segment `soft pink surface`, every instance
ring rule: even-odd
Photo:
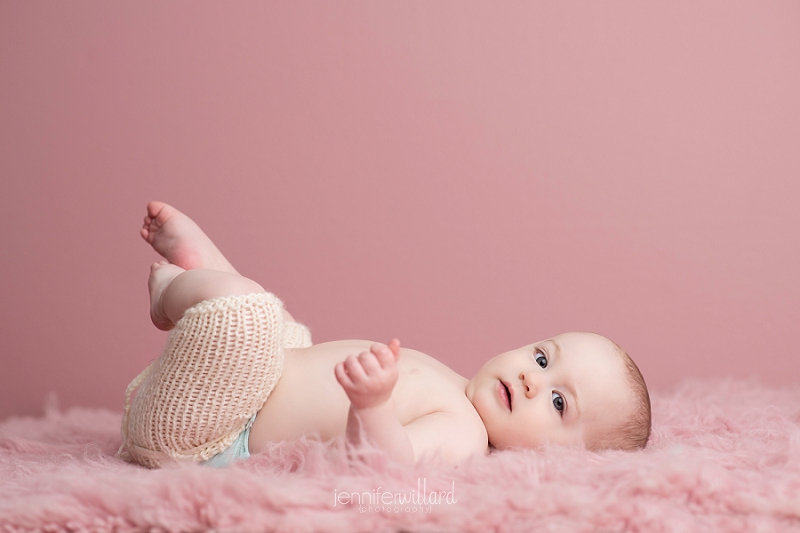
[[[164,337],[149,325],[145,277],[156,255],[137,236],[147,200],[169,200],[198,220],[240,270],[283,298],[293,314],[312,328],[316,342],[346,338],[390,340],[393,336],[468,375],[494,355],[568,330],[594,330],[615,339],[635,357],[653,387],[667,387],[688,376],[756,376],[771,384],[796,384],[800,370],[797,329],[800,319],[800,30],[800,1],[761,2],[612,0],[594,4],[540,1],[204,1],[6,0],[0,8],[0,421],[13,414],[41,414],[41,397],[54,390],[63,404],[121,409],[123,388],[160,350]]]
[[[113,457],[118,444],[119,414],[100,410],[71,409],[64,414],[51,409],[43,419],[17,418],[0,424],[0,531],[125,531],[153,529],[160,531],[214,530],[247,531],[565,531],[779,531],[800,529],[800,388],[774,389],[747,382],[694,381],[654,398],[654,432],[651,444],[643,452],[595,454],[556,448],[539,452],[503,452],[453,468],[431,464],[405,468],[372,455],[368,462],[348,466],[341,455],[313,442],[286,444],[223,471],[193,465],[154,472],[122,463]],[[456,503],[431,506],[431,512],[361,512],[357,505],[334,505],[334,493],[385,491],[408,494],[417,488],[417,479],[424,479],[428,490],[453,490]]]

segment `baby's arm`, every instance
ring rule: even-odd
[[[369,351],[355,356],[350,356],[344,361],[337,364],[335,368],[336,378],[347,394],[351,402],[346,431],[347,442],[358,446],[364,437],[372,444],[382,449],[399,461],[414,463],[414,451],[410,440],[396,413],[392,392],[398,378],[397,361],[399,357],[399,341],[395,338],[388,347],[381,344],[374,344]]]

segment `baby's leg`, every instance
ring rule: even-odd
[[[231,284],[243,283],[242,292],[237,291],[219,294],[215,293],[214,288],[225,288],[215,285],[205,288],[215,295],[194,301],[191,305],[183,307],[183,300],[190,301],[195,299],[179,297],[175,298],[176,305],[169,307],[179,319],[185,309],[200,301],[218,296],[231,296],[265,291],[261,286],[246,278],[242,278],[231,264],[195,222],[172,206],[158,201],[152,201],[147,206],[147,212],[140,234],[157,252],[167,259],[171,268],[164,269],[164,261],[152,265],[150,280],[151,308],[151,318],[156,327],[163,330],[171,329],[176,321],[164,312],[161,302],[161,294],[172,279],[185,270],[200,269],[212,270],[230,274],[242,279],[238,281],[223,277],[217,281],[232,289]],[[286,322],[295,322],[294,318],[284,308],[283,315]],[[178,271],[171,267],[179,267]]]
[[[266,292],[258,283],[234,273],[203,269],[186,270],[176,265],[161,261],[152,265],[149,283],[151,306],[151,318],[156,327],[163,330],[170,330],[183,315],[185,310],[203,301],[226,296],[236,296],[259,292]]]
[[[187,270],[199,268],[223,271],[238,274],[231,264],[208,237],[193,220],[175,208],[162,202],[154,201],[148,204],[143,226],[140,231],[141,236],[161,255],[166,258],[168,262]]]
[[[278,298],[247,278],[232,273],[203,269],[187,270],[164,261],[152,265],[150,278],[151,310],[154,323],[163,329],[172,329],[161,356],[133,381],[126,391],[126,405],[122,428],[123,442],[121,456],[147,466],[158,466],[168,459],[207,460],[229,447],[246,427],[247,421],[261,409],[279,379],[284,358],[285,324],[281,316],[282,304]]]

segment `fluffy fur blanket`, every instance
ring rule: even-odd
[[[454,468],[430,463],[407,467],[388,462],[379,454],[368,454],[363,462],[349,463],[340,452],[315,442],[284,443],[239,465],[221,470],[193,465],[151,471],[117,461],[120,414],[101,410],[71,409],[63,413],[51,407],[43,418],[13,418],[0,425],[0,531],[398,531],[776,531],[800,529],[800,387],[779,389],[738,381],[690,381],[672,391],[653,395],[654,430],[650,446],[640,453],[594,453],[565,449],[497,453]]]

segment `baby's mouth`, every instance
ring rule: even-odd
[[[500,386],[501,384],[500,392],[503,403],[505,403],[509,410],[512,411],[512,405],[513,393],[506,383],[500,380]]]

